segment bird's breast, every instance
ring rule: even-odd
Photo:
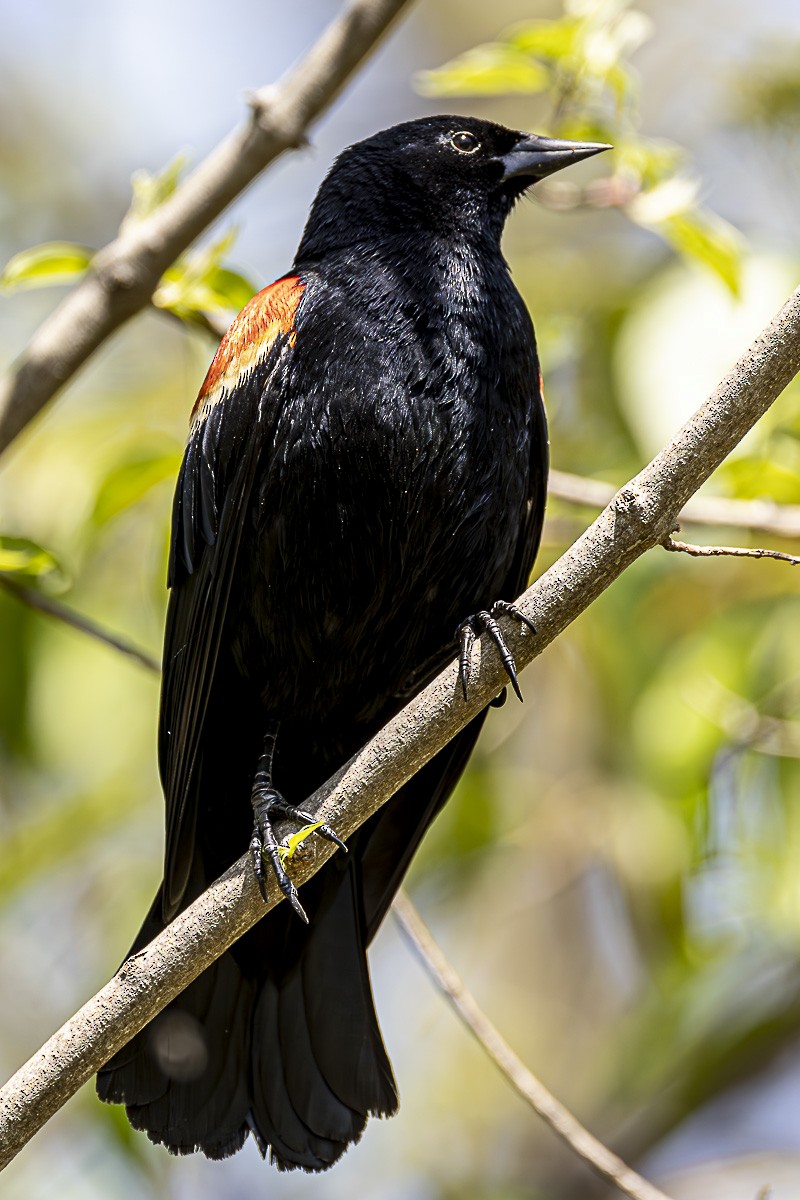
[[[436,652],[451,642],[457,622],[498,596],[513,557],[527,504],[534,384],[525,375],[536,368],[532,340],[499,347],[462,313],[420,315],[421,306],[406,305],[381,324],[349,314],[348,322],[307,333],[301,325],[259,496],[248,596],[261,645],[240,657],[272,683],[277,661],[295,708],[311,696],[318,707],[320,685],[329,689],[333,701],[359,707],[362,697],[393,695]]]

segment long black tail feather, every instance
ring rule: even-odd
[[[303,928],[283,904],[200,976],[98,1073],[97,1089],[101,1100],[125,1104],[131,1124],[177,1155],[200,1150],[211,1158],[224,1158],[239,1149],[249,1133],[279,1167],[319,1171],[331,1166],[362,1133],[369,1115],[389,1115],[398,1107],[396,1089],[374,1010],[355,882],[357,864],[352,861],[322,882],[310,928]],[[162,928],[158,896],[132,951],[147,943]],[[277,957],[271,952],[282,941],[291,952]]]

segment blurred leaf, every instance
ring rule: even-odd
[[[730,459],[721,465],[717,473],[718,478],[726,483],[735,497],[743,499],[757,499],[767,497],[781,503],[800,503],[800,473],[767,457],[755,456]]]
[[[656,228],[664,238],[686,259],[694,260],[714,272],[729,289],[734,296],[740,296],[744,248],[744,242],[737,230],[722,218],[709,210],[698,209],[670,217]]]
[[[656,186],[675,174],[685,157],[685,151],[678,145],[665,139],[652,139],[637,134],[620,136],[611,130],[607,136],[614,139],[615,170],[638,184],[645,195],[652,193]]]
[[[767,42],[758,47],[737,73],[731,92],[731,98],[739,121],[765,133],[784,133],[796,136],[800,120],[800,44],[796,40],[788,44],[784,41]]]
[[[507,36],[509,44],[525,54],[552,60],[560,60],[574,53],[580,36],[585,28],[585,20],[571,15],[555,20],[537,20],[514,27]]]
[[[740,296],[745,241],[735,228],[714,212],[696,207],[698,185],[695,180],[682,176],[672,176],[648,191],[643,192],[626,205],[626,213],[635,222],[658,233],[685,259],[694,261],[715,273],[735,296]]]
[[[178,448],[170,452],[144,452],[137,450],[129,457],[116,465],[104,478],[98,490],[92,515],[92,521],[97,526],[102,526],[137,503],[154,487],[166,479],[172,479],[177,475],[182,458],[182,451]]]
[[[209,272],[208,281],[209,286],[218,300],[222,308],[238,312],[251,300],[257,289],[247,277],[230,269],[221,266],[213,269]]]
[[[0,572],[11,574],[23,578],[47,579],[51,582],[63,583],[65,576],[62,566],[52,553],[29,539],[0,535]]]
[[[133,174],[131,182],[132,190],[132,199],[126,222],[138,222],[147,217],[168,199],[175,191],[188,161],[187,155],[180,153],[158,174],[153,175],[143,169],[138,170]]]
[[[84,274],[95,251],[77,244],[65,242],[48,242],[20,252],[7,263],[0,277],[0,286],[7,292],[27,288],[47,287],[73,281]]]
[[[419,72],[416,77],[417,90],[427,96],[498,95],[515,93],[534,94],[546,90],[551,80],[550,72],[527,54],[507,43],[497,42],[478,46],[457,57],[437,69]]]
[[[608,89],[619,111],[635,92],[635,76],[622,59],[650,35],[650,19],[637,11],[627,11],[626,0],[594,0],[588,4],[570,3],[563,17],[552,20],[538,20],[515,26],[496,41],[472,48],[435,70],[420,73],[417,77],[418,90],[429,96],[462,95],[534,94],[550,90],[556,103],[561,107],[565,98],[578,107],[597,100],[596,92]]]
[[[671,175],[635,196],[626,208],[627,215],[638,224],[647,227],[654,228],[677,216],[682,216],[693,209],[697,201],[699,185],[696,180],[685,176]]]
[[[244,276],[222,265],[222,260],[231,248],[237,235],[237,230],[233,227],[219,240],[200,250],[182,257],[166,271],[152,300],[156,306],[167,310],[186,321],[196,320],[200,315],[219,315],[239,311],[257,290]]]

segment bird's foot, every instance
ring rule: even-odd
[[[502,600],[494,601],[490,610],[482,610],[463,621],[458,628],[457,635],[460,644],[459,659],[459,671],[464,699],[467,699],[470,676],[470,656],[476,638],[485,632],[497,648],[503,665],[512,687],[521,702],[523,698],[518,683],[515,662],[496,618],[500,616],[512,617],[529,628],[534,635],[536,631],[531,621],[513,604]]]
[[[297,889],[287,873],[273,827],[273,820],[276,816],[314,827],[311,831],[333,843],[346,852],[347,847],[329,825],[317,822],[312,814],[291,805],[271,786],[262,784],[255,787],[252,796],[252,804],[254,815],[254,829],[250,844],[254,872],[263,900],[267,900],[266,884],[267,876],[266,859],[270,863],[279,887],[295,912],[307,924],[308,918],[298,896]]]

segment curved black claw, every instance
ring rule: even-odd
[[[488,634],[498,651],[512,687],[521,702],[523,699],[517,678],[515,661],[508,647],[496,618],[498,616],[510,616],[525,625],[535,634],[536,630],[531,621],[513,604],[502,600],[494,601],[490,610],[483,610],[467,618],[459,627],[457,631],[460,643],[459,660],[459,671],[464,699],[467,699],[470,674],[470,657],[475,640],[484,632]]]
[[[250,844],[250,849],[254,872],[263,899],[267,901],[265,859],[269,860],[279,887],[295,912],[307,924],[308,918],[299,899],[296,887],[288,875],[281,857],[272,822],[275,816],[285,817],[302,825],[315,824],[315,818],[310,813],[288,804],[280,794],[270,786],[260,784],[254,789],[252,797],[254,816],[254,829]],[[323,822],[314,832],[347,852],[347,847],[330,826]]]

